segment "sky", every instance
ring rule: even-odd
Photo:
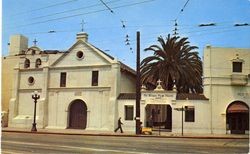
[[[29,46],[33,46],[33,40],[36,38],[38,47],[44,50],[68,50],[76,41],[76,34],[82,31],[88,33],[90,43],[133,68],[136,66],[136,32],[139,31],[141,36],[141,59],[152,54],[152,52],[145,52],[144,49],[154,44],[158,44],[157,37],[161,36],[165,37],[169,34],[173,35],[175,20],[177,23],[177,32],[180,37],[188,37],[190,45],[198,47],[199,56],[203,57],[203,50],[206,45],[217,47],[250,48],[250,25],[246,26],[233,26],[236,24],[250,24],[250,0],[52,0],[2,0],[2,56],[8,56],[8,45],[11,35],[17,34],[21,34],[29,38]],[[199,24],[210,24],[214,22],[215,26],[208,26],[200,27]]]

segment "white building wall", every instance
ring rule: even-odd
[[[44,84],[44,75],[42,69],[38,70],[26,70],[20,71],[20,90],[25,90],[25,89],[27,90],[28,89],[32,91],[33,89],[33,91],[37,89],[41,89],[43,84]],[[33,77],[34,79],[34,83],[29,83],[28,80],[29,77]]]
[[[194,122],[185,122],[185,111],[183,111],[183,133],[208,133],[206,134],[210,133],[210,106],[208,101],[204,100],[176,100],[176,102],[174,103],[172,103],[172,132],[175,133],[180,133],[182,132],[181,127],[182,129],[182,111],[178,111],[174,109],[177,108],[179,108],[187,106],[194,106],[194,112],[195,118]]]
[[[122,127],[125,132],[131,131],[135,131],[135,120],[125,120],[125,107],[126,105],[133,106],[134,109],[134,118],[136,113],[135,112],[136,111],[135,106],[136,108],[135,104],[135,100],[132,100],[126,99],[124,100],[119,100],[118,103],[118,117],[121,117],[121,120],[123,123]]]
[[[121,73],[121,80],[120,78],[121,82],[120,80],[121,84],[121,93],[135,93],[136,88],[136,84],[135,84],[136,82],[135,77],[131,77],[131,75],[128,75],[124,73]]]
[[[250,108],[250,80],[249,76],[250,72],[250,49],[228,48],[219,48],[208,46],[204,49],[204,91],[205,95],[209,98],[211,111],[211,133],[220,134],[226,134],[226,110],[229,104],[235,101],[242,101],[246,103]],[[242,72],[238,73],[232,72],[232,62],[238,59],[243,60]],[[234,79],[232,76],[233,74],[236,78],[240,78],[239,85],[234,85],[232,81]]]

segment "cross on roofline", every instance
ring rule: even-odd
[[[160,85],[161,85],[161,82],[163,82],[159,79],[158,78],[157,84]]]
[[[85,31],[84,30],[84,24],[86,24],[86,21],[85,23],[83,19],[81,23],[80,22],[81,26],[81,32]]]
[[[37,42],[36,37],[33,42],[34,44],[35,47],[38,41]]]

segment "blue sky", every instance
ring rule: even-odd
[[[151,53],[146,53],[142,50],[153,44],[157,44],[157,37],[160,36],[166,37],[169,33],[173,34],[174,25],[177,18],[179,36],[184,37],[189,37],[190,45],[194,45],[199,47],[198,51],[202,57],[204,47],[208,44],[218,47],[250,48],[250,26],[245,26],[235,27],[234,24],[239,23],[246,23],[250,24],[250,0],[189,0],[183,11],[180,11],[188,0],[103,0],[113,13],[104,6],[100,0],[55,0],[51,1],[45,0],[2,0],[2,55],[8,55],[8,44],[10,36],[14,34],[23,34],[29,38],[29,46],[33,45],[34,38],[38,41],[37,45],[42,49],[51,49],[66,50],[70,48],[76,40],[76,33],[81,31],[81,23],[84,19],[84,31],[89,34],[89,42],[99,48],[123,62],[134,68],[135,68],[136,35],[136,31],[141,31],[141,57],[143,58]],[[215,23],[217,26],[205,27],[199,27],[198,24]],[[128,35],[130,45],[126,45],[126,35]],[[50,31],[55,31],[55,33],[47,33]]]

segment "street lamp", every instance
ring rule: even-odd
[[[36,125],[36,107],[37,101],[40,97],[39,93],[37,92],[39,91],[34,91],[32,94],[32,99],[34,99],[34,104],[35,102],[34,109],[34,117],[31,131],[33,132],[37,132]]]

